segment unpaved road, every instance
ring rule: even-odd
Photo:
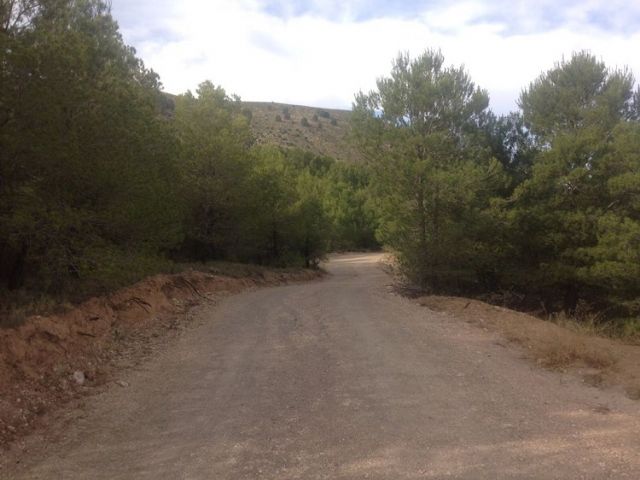
[[[115,387],[89,400],[81,419],[73,423],[56,442],[43,451],[31,450],[17,471],[4,471],[8,478],[51,479],[349,479],[502,478],[561,479],[640,478],[640,404],[614,392],[605,392],[583,385],[578,378],[541,370],[522,359],[518,350],[501,346],[494,335],[441,314],[434,313],[390,292],[390,279],[377,267],[378,254],[338,255],[326,266],[332,275],[320,282],[258,290],[226,299],[219,306],[202,309],[202,323],[188,331],[167,350],[127,376],[128,388]]]

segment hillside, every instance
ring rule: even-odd
[[[349,119],[351,112],[346,110],[328,109],[268,102],[243,102],[243,110],[251,110],[252,128],[259,144],[274,144],[287,147],[295,147],[313,152],[319,155],[330,156],[342,161],[351,162],[358,162],[363,159],[359,153],[349,141]]]

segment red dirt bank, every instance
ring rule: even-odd
[[[236,278],[195,271],[190,271],[178,274],[154,276],[104,297],[93,298],[63,314],[31,317],[19,327],[0,331],[0,451],[38,424],[43,415],[71,399],[90,392],[110,379],[117,368],[137,363],[150,350],[150,344],[176,331],[179,325],[178,315],[185,314],[189,308],[204,301],[214,301],[218,298],[260,285],[272,285],[316,278],[320,273],[309,271],[283,272],[263,271],[248,277]]]

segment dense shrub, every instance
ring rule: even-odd
[[[124,284],[168,266],[170,259],[191,260],[234,259],[283,264],[292,261],[310,264],[325,251],[331,240],[334,220],[325,209],[326,170],[319,176],[314,166],[297,165],[279,149],[255,148],[249,125],[252,111],[211,82],[203,82],[196,91],[173,97],[162,93],[157,75],[146,67],[123,42],[106,4],[99,0],[68,1],[19,0],[1,10],[0,89],[0,289],[28,288],[40,292],[94,292]]]
[[[628,70],[610,70],[590,53],[579,52],[543,74],[524,89],[519,102],[521,111],[499,118],[487,111],[488,95],[474,85],[463,68],[445,67],[441,53],[429,51],[414,60],[403,54],[396,59],[391,77],[379,79],[375,93],[358,95],[352,119],[353,133],[370,162],[375,206],[379,220],[378,239],[396,250],[407,275],[427,289],[450,292],[516,292],[527,305],[543,305],[546,312],[562,310],[572,312],[585,303],[610,318],[640,315],[640,199],[639,190],[640,89],[634,90],[634,78]]]

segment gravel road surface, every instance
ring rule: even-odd
[[[379,254],[345,254],[331,257],[326,267],[330,274],[322,281],[252,291],[225,299],[218,305],[199,309],[200,320],[167,349],[124,377],[125,381],[88,400],[81,418],[69,425],[57,442],[21,460],[21,467],[0,477],[22,479],[213,479],[392,479],[573,479],[640,478],[640,404],[617,393],[589,387],[571,375],[544,371],[522,358],[522,351],[505,345],[497,335],[420,306],[391,292],[391,279],[379,268]]]

